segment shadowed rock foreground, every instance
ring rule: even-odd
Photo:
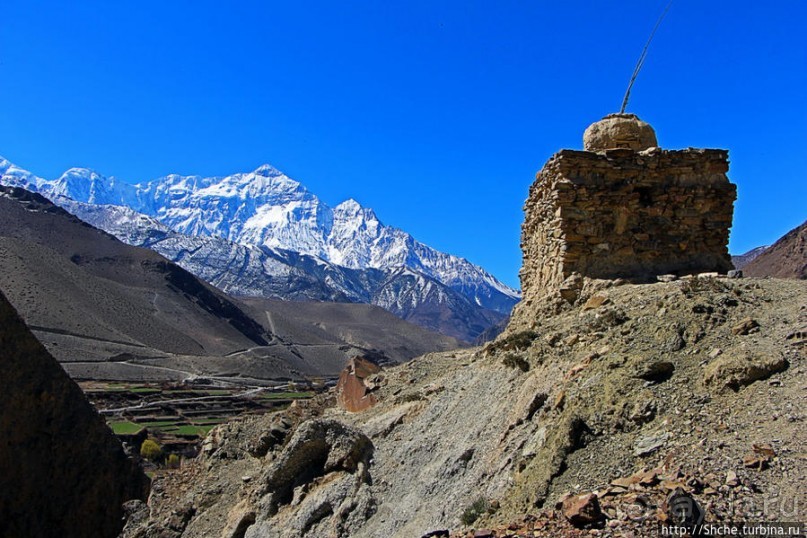
[[[2,368],[3,389],[0,398],[0,465],[3,486],[0,492],[0,537],[115,537],[123,525],[123,502],[147,496],[149,481],[137,464],[126,456],[120,443],[86,399],[81,390],[67,375],[57,362],[34,337],[2,294],[0,294],[0,364]]]

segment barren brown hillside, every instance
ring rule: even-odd
[[[804,223],[787,233],[773,245],[760,255],[743,267],[743,273],[749,276],[764,277],[807,279],[807,221]]]

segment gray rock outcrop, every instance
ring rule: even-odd
[[[344,537],[351,536],[351,528],[358,523],[362,523],[375,512],[375,501],[369,490],[370,477],[368,467],[373,451],[373,445],[369,438],[358,430],[335,420],[316,419],[305,422],[297,430],[279,457],[272,464],[264,476],[256,523],[246,529],[246,538],[261,538],[311,536],[327,536]]]

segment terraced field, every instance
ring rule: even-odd
[[[116,435],[136,448],[148,437],[157,439],[165,452],[193,456],[197,452],[202,439],[217,425],[248,414],[261,414],[279,409],[296,400],[310,398],[317,387],[307,387],[303,390],[293,385],[274,388],[258,387],[254,388],[246,387],[221,388],[180,384],[135,384],[120,382],[106,382],[88,381],[79,383],[87,396]]]

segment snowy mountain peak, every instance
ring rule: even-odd
[[[87,168],[73,167],[64,172],[60,177],[59,180],[75,180],[96,181],[106,179],[104,176],[93,170]]]
[[[254,170],[253,173],[264,177],[269,177],[283,175],[279,170],[268,164],[263,164]]]
[[[298,182],[290,178],[270,165],[263,165],[252,172],[238,173],[222,177],[201,178],[197,176],[190,178],[179,178],[185,181],[179,181],[175,180],[168,182],[174,186],[181,183],[185,189],[191,189],[195,198],[202,198],[206,196],[237,196],[243,199],[251,199],[257,204],[273,203],[279,197],[291,196],[300,198],[308,195],[308,191]]]
[[[63,196],[75,200],[95,204],[115,204],[120,205],[123,191],[116,188],[114,178],[109,178],[91,169],[74,167],[65,172],[49,186],[50,194]]]
[[[2,175],[2,183],[6,185],[26,188],[38,192],[38,185],[42,180],[30,172],[18,167],[11,162],[0,156],[0,175]]]
[[[123,206],[154,219],[169,229],[182,234],[225,239],[239,245],[282,249],[318,258],[349,269],[388,269],[406,267],[467,297],[482,307],[506,313],[519,298],[519,293],[498,281],[483,269],[461,258],[438,251],[420,242],[402,230],[383,224],[373,211],[351,198],[331,208],[302,185],[270,165],[262,165],[252,172],[238,173],[223,177],[208,177],[171,175],[135,185],[117,181],[87,169],[77,168],[69,170],[57,180],[47,181],[10,165],[5,165],[0,182],[33,190],[53,199],[61,196],[89,204]],[[121,213],[106,221],[99,220],[104,227],[133,218],[130,214]]]
[[[362,218],[365,220],[372,220],[377,221],[378,219],[375,213],[372,209],[363,206],[353,198],[349,198],[333,208],[334,215],[343,218]]]
[[[359,202],[352,198],[348,198],[348,199],[335,206],[334,210],[342,210],[346,212],[358,212],[362,207]]]

